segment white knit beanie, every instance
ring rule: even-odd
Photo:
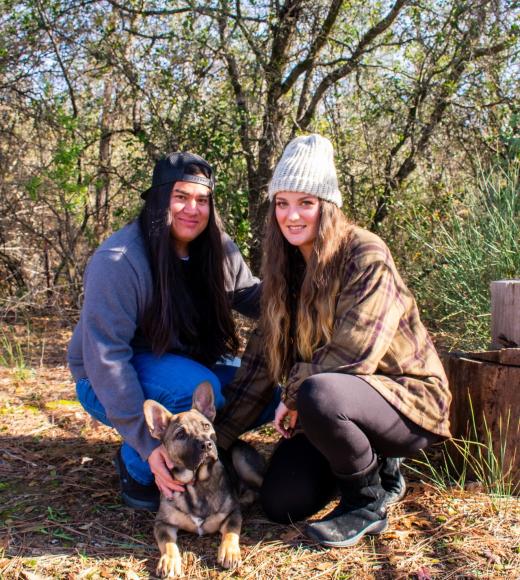
[[[292,191],[306,193],[334,203],[340,208],[342,204],[342,198],[339,189],[334,160],[333,146],[329,140],[317,134],[294,138],[286,147],[281,158],[278,163],[268,187],[268,194],[270,202],[279,191]]]

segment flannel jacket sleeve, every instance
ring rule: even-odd
[[[218,413],[215,423],[215,427],[219,445],[226,449],[243,433],[249,430],[264,409],[272,400],[275,384],[270,377],[265,358],[262,335],[257,327],[251,334],[239,368],[233,381],[224,387],[223,392],[226,402],[224,406]]]
[[[296,409],[297,392],[302,382],[308,377],[319,373],[332,372],[360,375],[374,374],[382,357],[388,351],[400,322],[404,309],[393,270],[383,259],[370,262],[362,261],[365,266],[353,271],[344,282],[338,298],[332,336],[329,342],[316,349],[310,362],[298,362],[291,368],[282,398],[289,409]]]

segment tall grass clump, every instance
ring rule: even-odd
[[[510,409],[506,417],[499,417],[498,432],[493,433],[484,414],[480,417],[476,416],[471,398],[469,397],[470,416],[467,437],[454,438],[442,444],[440,451],[440,460],[433,462],[425,452],[421,451],[421,456],[406,466],[439,489],[446,491],[452,487],[463,489],[469,481],[478,482],[496,505],[500,506],[500,500],[518,494],[520,484],[517,480],[514,470],[517,450],[516,442],[520,431],[520,421]],[[508,442],[515,447],[508,449]]]
[[[28,378],[32,375],[32,370],[28,365],[21,345],[18,339],[14,335],[11,328],[11,333],[7,334],[4,330],[0,330],[0,367],[10,368],[13,372],[15,377],[20,380],[24,380]]]
[[[429,232],[419,220],[408,225],[410,235],[416,241],[418,253],[422,254],[422,267],[408,269],[410,282],[421,305],[424,318],[432,328],[448,337],[454,337],[453,342],[460,349],[473,349],[486,348],[490,341],[490,282],[494,280],[520,278],[520,159],[505,162],[496,163],[486,170],[481,168],[476,183],[470,184],[458,200],[452,199],[442,218],[432,223]]]

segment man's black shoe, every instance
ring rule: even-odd
[[[113,462],[120,479],[121,498],[123,503],[129,507],[136,509],[152,511],[157,511],[159,507],[159,500],[160,496],[159,491],[155,483],[148,485],[144,485],[139,483],[129,474],[121,456],[121,447],[117,452]]]

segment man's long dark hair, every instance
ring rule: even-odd
[[[172,183],[158,188],[148,195],[139,217],[139,222],[148,251],[153,280],[153,296],[139,325],[154,352],[158,356],[181,345],[180,351],[188,354],[203,364],[211,365],[224,354],[236,354],[239,344],[230,304],[225,288],[224,252],[221,223],[214,206],[213,195],[210,195],[210,209],[208,225],[200,235],[189,244],[189,263],[183,262],[176,254],[171,233],[170,200]],[[197,165],[188,165],[185,173],[208,176],[204,168]]]

